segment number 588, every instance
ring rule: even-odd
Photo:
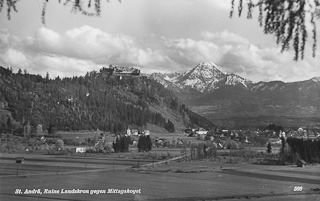
[[[301,186],[295,186],[293,190],[295,192],[302,191],[303,187]]]

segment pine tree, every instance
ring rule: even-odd
[[[170,132],[175,132],[175,128],[173,123],[168,119],[167,123],[166,124],[165,129]]]
[[[152,142],[150,137],[149,134],[146,138],[146,150],[147,152],[151,151],[152,147]]]
[[[113,148],[116,153],[119,152],[121,152],[121,138],[119,134],[116,138],[116,142],[114,143],[113,144]]]
[[[267,145],[267,153],[269,153],[270,155],[272,148],[270,141]]]
[[[141,135],[139,138],[138,143],[138,151],[141,152],[147,151],[147,142],[146,137],[145,135]]]

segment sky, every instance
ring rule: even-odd
[[[89,71],[98,70],[111,64],[121,66],[133,66],[140,69],[144,73],[161,72],[165,73],[174,72],[186,72],[202,62],[213,62],[220,66],[226,73],[234,73],[254,82],[279,80],[286,82],[302,81],[316,77],[320,77],[320,51],[318,47],[316,58],[312,58],[312,41],[307,41],[304,60],[293,61],[294,53],[292,49],[281,54],[281,48],[277,45],[275,36],[263,34],[263,28],[259,26],[257,16],[258,10],[254,11],[253,20],[246,19],[246,10],[240,18],[236,15],[230,19],[229,14],[231,6],[230,0],[122,0],[120,4],[119,0],[101,1],[101,16],[90,17],[77,13],[73,13],[70,5],[63,5],[64,0],[60,4],[55,0],[48,1],[45,18],[46,24],[42,24],[41,17],[43,0],[29,0],[17,2],[17,13],[12,11],[10,21],[7,17],[6,7],[3,8],[0,14],[0,65],[4,67],[11,67],[15,72],[19,69],[26,69],[28,73],[44,75],[48,72],[51,78],[60,77],[80,76],[84,75]],[[316,36],[320,39],[319,30]],[[320,26],[319,19],[317,21],[318,28]]]

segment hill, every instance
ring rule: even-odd
[[[148,129],[148,125],[155,125],[170,132],[192,126],[203,126],[208,129],[216,126],[215,125],[191,111],[175,97],[173,92],[165,88],[157,82],[144,76],[140,76],[138,73],[131,75],[127,73],[123,74],[112,75],[105,69],[101,69],[100,72],[88,72],[85,76],[68,78],[62,79],[58,77],[53,80],[48,77],[44,78],[39,75],[35,75],[21,72],[14,73],[9,69],[0,67],[0,104],[3,118],[0,119],[1,130],[12,130],[15,132],[23,132],[23,126],[30,125],[31,133],[34,132],[37,125],[42,125],[44,130],[51,132],[55,130],[95,130],[97,129],[116,133],[125,131],[128,126],[143,129]]]

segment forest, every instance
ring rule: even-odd
[[[209,129],[216,126],[206,119],[194,113],[178,100],[172,92],[166,89],[159,83],[145,76],[111,76],[106,74],[102,71],[98,72],[96,71],[88,72],[85,76],[60,78],[50,79],[48,72],[45,78],[39,75],[29,74],[26,70],[22,71],[20,68],[16,74],[9,68],[0,67],[0,104],[0,132],[27,133],[36,133],[36,125],[42,125],[43,130],[47,130],[49,134],[59,130],[71,131],[78,130],[94,130],[98,129],[115,133],[124,132],[128,126],[135,126],[139,128],[144,128],[149,124],[153,124],[163,128],[170,132],[175,132],[175,126],[173,122],[178,122],[186,126],[200,126]]]
[[[320,161],[320,141],[318,140],[312,139],[296,138],[290,137],[286,139],[286,141],[290,148],[290,154],[286,154],[286,156],[285,160],[288,161],[295,161],[299,159],[302,159],[308,163],[319,163]],[[283,153],[286,150],[282,150]]]

